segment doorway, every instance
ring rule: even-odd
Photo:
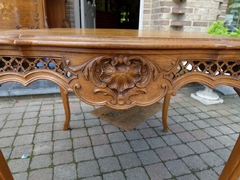
[[[139,25],[139,18],[140,0],[130,0],[132,1],[126,0],[96,0],[96,28],[107,28],[128,29],[138,29]]]
[[[75,28],[104,28],[127,29],[137,29],[142,27],[142,23],[141,21],[142,17],[142,12],[143,7],[142,6],[143,0],[130,0],[132,1],[126,0],[74,0],[74,18]],[[139,14],[140,10],[141,13]]]

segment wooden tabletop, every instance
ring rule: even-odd
[[[231,37],[216,35],[210,35],[206,33],[194,33],[174,31],[147,31],[133,30],[111,29],[66,29],[60,28],[62,29],[47,29],[25,30],[0,29],[0,44],[17,45],[45,46],[68,47],[95,48],[99,48],[122,49],[128,48],[135,49],[199,49],[197,48],[206,49],[240,49],[240,39]]]

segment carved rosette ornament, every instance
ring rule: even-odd
[[[142,93],[144,94],[148,92],[147,88],[148,84],[155,80],[159,76],[160,72],[160,68],[153,62],[144,57],[138,56],[102,56],[93,59],[84,64],[80,69],[84,76],[87,81],[91,81],[94,85],[93,93],[103,93],[103,95],[109,96],[113,97],[110,103],[114,105],[119,104],[117,105],[131,104],[132,102],[129,97],[133,96],[138,95]]]

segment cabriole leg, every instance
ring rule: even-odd
[[[164,102],[163,107],[162,115],[163,131],[166,132],[168,131],[168,125],[167,121],[168,115],[168,109],[170,104],[171,94],[169,93],[167,93],[164,98]]]
[[[63,126],[63,130],[67,130],[69,128],[70,118],[70,108],[68,96],[68,92],[61,87],[59,85],[60,90],[63,103],[65,114],[65,121]]]

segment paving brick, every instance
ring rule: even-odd
[[[24,113],[26,109],[26,107],[15,107],[11,109],[10,113],[12,114],[16,113],[14,114],[20,113]]]
[[[72,138],[83,137],[88,135],[87,132],[88,131],[84,128],[80,128],[80,129],[76,127],[78,129],[72,129],[71,132],[71,136]]]
[[[218,179],[218,177],[216,173],[212,170],[203,170],[205,171],[198,172],[196,173],[197,177],[201,180],[207,180],[205,179],[210,180],[214,180]]]
[[[190,142],[186,144],[196,153],[199,154],[210,151],[210,149],[204,144],[200,141],[196,141],[194,142]]]
[[[36,132],[48,132],[53,130],[53,124],[51,123],[47,123],[49,124],[39,124],[37,127]]]
[[[185,142],[183,143],[194,141],[197,139],[188,132],[180,132],[182,133],[178,133],[176,134],[179,139],[181,139],[181,141]]]
[[[121,169],[118,159],[115,157],[105,157],[107,158],[99,159],[98,162],[100,167],[100,171],[103,173],[117,171],[115,170],[119,170]]]
[[[194,114],[199,118],[203,120],[204,119],[210,118],[211,117],[207,114],[203,112],[199,112]]]
[[[208,127],[210,128],[206,128],[202,130],[204,131],[211,136],[217,136],[222,135],[222,133],[214,128],[212,127]]]
[[[229,149],[225,148],[223,149],[219,149],[214,152],[220,157],[221,157],[226,163],[230,155],[231,151]]]
[[[99,158],[111,156],[113,155],[113,152],[110,146],[111,145],[102,145],[98,146],[95,146],[93,147],[94,153],[97,159],[98,158]]]
[[[208,167],[208,165],[200,158],[198,157],[200,156],[194,155],[192,156],[190,156],[182,158],[182,159],[187,166],[188,166],[190,170],[196,172],[207,169]]]
[[[235,141],[233,140],[231,140],[233,139],[225,135],[223,136],[214,137],[217,139],[217,140],[225,146],[227,147],[230,146],[234,146],[235,145]]]
[[[191,122],[185,122],[181,123],[181,125],[185,130],[189,131],[198,129],[198,127]]]
[[[86,127],[99,126],[100,126],[100,122],[99,119],[88,119],[90,120],[86,120],[85,123]]]
[[[177,112],[181,115],[189,114],[191,112],[186,109],[180,106],[181,107],[174,110]]]
[[[35,132],[36,128],[36,126],[22,126],[24,127],[20,127],[18,133],[19,135],[28,134],[33,134]]]
[[[155,164],[156,163],[160,161],[160,160],[156,153],[154,153],[156,152],[152,150],[148,150],[146,151],[142,151],[137,153],[137,154],[143,165]]]
[[[152,138],[146,139],[151,148],[153,149],[166,146],[168,145],[159,137],[155,137],[157,138]]]
[[[21,120],[23,116],[23,113],[20,113],[16,114],[9,114],[7,118],[8,121],[15,120]]]
[[[108,134],[108,139],[109,139],[111,143],[125,141],[126,139],[126,138],[122,132],[114,132],[116,133],[112,133]]]
[[[179,158],[178,157],[174,151],[169,147],[168,146],[166,147],[160,148],[155,150],[157,154],[158,154],[161,159],[161,160],[166,161],[171,160]]]
[[[91,111],[89,108],[89,111],[85,111],[83,110],[85,119],[96,119],[96,116],[90,113],[87,113]],[[92,107],[91,107],[92,108]],[[92,110],[93,110],[93,109]]]
[[[1,150],[3,154],[3,156],[6,158],[4,159],[8,159],[10,156],[12,152],[12,148],[8,147],[10,148],[1,148]]]
[[[215,139],[213,138],[209,138],[211,139],[205,139],[201,141],[206,145],[206,146],[212,150],[214,150],[219,149],[224,147],[222,144]]]
[[[30,161],[29,157],[28,159],[10,159],[12,160],[8,161],[8,165],[10,169],[11,173],[26,172],[29,166]]]
[[[224,165],[220,165],[222,166],[218,166],[213,168],[214,172],[216,172],[216,173],[219,177],[222,172],[224,167]]]
[[[0,135],[1,139],[3,137],[15,136],[17,133],[19,129],[18,127],[15,127],[11,128],[4,128],[0,131]]]
[[[201,112],[201,110],[195,107],[192,106],[190,107],[185,108],[190,112],[193,113],[197,113]]]
[[[17,180],[28,180],[28,173],[27,172],[24,172],[20,173],[12,174],[14,179]]]
[[[48,180],[52,180],[53,178],[53,169],[51,168],[44,168],[46,169],[42,169],[31,171],[29,174],[28,180],[43,180],[41,179]]]
[[[50,115],[48,117],[46,116],[42,116],[44,117],[40,116],[39,119],[38,123],[40,124],[53,123],[54,121],[54,117]]]
[[[152,180],[162,180],[171,178],[172,176],[169,172],[167,168],[163,165],[165,164],[159,163],[155,164],[153,164],[151,165],[145,166],[145,168],[151,179]]]
[[[157,127],[162,125],[162,123],[157,119],[151,119],[146,121],[150,128],[151,127]]]
[[[36,143],[34,144],[33,155],[46,154],[51,153],[53,150],[53,142],[51,141],[47,141],[49,142],[44,142]]]
[[[100,176],[93,176],[95,177],[90,177],[83,179],[86,180],[102,180],[102,177]]]
[[[26,112],[23,117],[23,119],[34,118],[36,118],[38,116],[39,112]]]
[[[200,154],[200,156],[208,165],[212,167],[222,165],[224,162],[221,158],[214,153],[212,152],[208,152],[206,153]]]
[[[171,118],[176,122],[178,123],[187,122],[188,121],[185,117],[181,116],[172,116]]]
[[[76,162],[91,160],[95,159],[94,158],[94,156],[93,152],[92,147],[90,147],[86,148],[76,149],[74,152],[74,158]]]
[[[5,138],[0,138],[0,148],[8,147],[12,145],[14,140],[14,137],[7,137]]]
[[[119,155],[118,158],[119,159],[121,166],[121,168],[126,169],[127,169],[139,166],[141,165],[141,161],[140,161],[135,153],[127,153],[129,154]]]
[[[199,180],[195,175],[191,174],[187,175],[185,175],[178,177],[177,176],[177,180]]]
[[[22,146],[17,146],[13,147],[11,155],[11,159],[20,158],[21,158],[23,154],[28,154],[30,156],[32,155],[33,147],[33,145],[24,145]]]
[[[52,166],[52,158],[50,154],[45,154],[47,155],[38,155],[33,157],[30,165],[30,168],[33,169],[46,168],[50,166],[51,164]]]
[[[82,111],[86,112],[90,112],[91,111],[95,109],[93,106],[85,104],[81,104]],[[89,114],[90,114],[91,113],[89,113]]]
[[[213,118],[209,118],[211,119],[206,119],[205,122],[206,122],[212,126],[217,126],[222,125],[222,123]]]
[[[211,126],[203,120],[196,120],[198,121],[193,121],[194,124],[200,128],[206,128]]]
[[[229,127],[237,133],[239,133],[240,131],[240,124],[229,124],[228,127]]]
[[[210,136],[202,130],[198,129],[196,130],[190,131],[191,134],[198,140],[200,140],[210,138]]]
[[[65,131],[61,130],[59,131],[53,131],[53,140],[67,139],[70,138],[70,131]]]
[[[50,141],[52,140],[52,132],[44,132],[40,133],[36,133],[34,137],[34,143],[36,143]]]
[[[93,160],[94,161],[90,161],[82,162],[78,163],[77,168],[78,179],[79,178],[84,178],[98,175],[100,174],[99,167],[97,161]]]
[[[111,144],[113,150],[116,155],[123,154],[127,153],[132,152],[132,148],[130,146],[128,142],[117,142],[119,143],[115,143]]]
[[[227,134],[231,134],[235,133],[233,130],[228,127],[224,125],[222,126],[220,126],[214,127],[221,132],[226,135]]]
[[[73,148],[75,149],[87,147],[91,146],[91,142],[89,137],[82,137],[80,138],[74,138],[73,141]]]
[[[72,162],[73,162],[73,155],[72,151],[61,151],[59,152],[55,152],[53,155],[53,165],[66,164]]]
[[[46,122],[50,121],[48,122],[53,122],[53,118],[54,120],[53,116],[54,112],[53,114],[53,110],[46,110],[44,111],[40,111],[38,115],[41,119],[42,122],[40,123],[44,123],[44,121],[48,121]],[[44,120],[45,119],[47,120]]]
[[[148,128],[149,127],[147,123],[145,122],[143,122],[141,123],[134,128],[137,129],[141,129]]]
[[[169,161],[165,163],[165,165],[170,173],[174,176],[179,176],[191,173],[191,172],[188,167],[184,164],[182,160],[171,160],[173,161]]]
[[[179,115],[179,113],[173,109],[169,109],[168,114],[168,116],[175,116]]]
[[[220,117],[222,115],[214,111],[209,111],[207,112],[206,112],[209,116],[214,118],[215,117]]]
[[[96,126],[88,128],[88,133],[90,136],[93,135],[102,134],[103,132],[103,130],[101,126]]]
[[[66,139],[64,140],[58,140],[54,141],[54,151],[61,151],[68,150],[72,149],[72,141],[70,139]]]
[[[29,126],[33,125],[36,126],[38,119],[36,118],[32,118],[30,119],[23,119],[22,124],[22,126]]]
[[[232,115],[227,117],[229,118],[229,119],[234,122],[239,123],[240,122],[239,117],[240,116]]]
[[[106,135],[104,134],[100,134],[102,135],[97,135],[91,136],[91,140],[93,145],[99,145],[108,144],[109,142],[109,141]]]
[[[125,135],[128,140],[132,140],[141,139],[142,137],[143,136],[139,133],[140,132],[136,130],[132,130],[130,131],[124,132]]]
[[[22,124],[22,120],[10,120],[12,121],[8,120],[7,120],[4,126],[4,128],[13,128],[18,127]]]
[[[141,139],[140,140],[136,140],[130,141],[130,144],[134,151],[139,151],[146,150],[150,148],[147,142],[145,141],[147,140]]]
[[[172,148],[179,157],[183,157],[188,156],[192,154],[194,154],[194,153],[188,146],[184,144],[182,144],[178,145],[172,146]]]
[[[172,135],[168,135],[162,136],[162,139],[170,146],[174,145],[181,144],[181,142],[179,138],[175,135],[174,134]]]
[[[183,116],[185,117],[185,118],[190,121],[199,120],[199,117],[193,114],[187,114]]]
[[[14,146],[22,145],[31,144],[33,140],[33,136],[34,138],[33,134],[28,134],[30,135],[24,135],[18,136],[16,137],[14,142]]]
[[[180,125],[178,124],[172,124],[174,125],[169,125],[169,128],[173,133],[182,132],[186,130]]]
[[[77,177],[76,164],[72,163],[71,164],[59,165],[54,167],[54,180],[73,180],[77,179]]]
[[[108,125],[104,125],[103,128],[105,133],[109,133],[116,132],[120,131],[119,128],[113,125],[107,124]]]
[[[142,167],[137,167],[139,168],[136,168],[125,170],[125,174],[128,180],[136,180],[136,179],[140,180],[144,180],[149,179],[148,176],[145,171]]]
[[[40,105],[30,105],[32,106],[28,106],[25,108],[24,109],[26,112],[37,111],[41,110],[40,109]],[[22,110],[22,112],[23,112],[23,111]]]
[[[116,172],[105,174],[103,174],[103,180],[124,180],[125,178],[123,172],[120,171],[116,171]]]
[[[216,119],[223,124],[230,124],[233,122],[230,120],[226,117],[217,117]]]

